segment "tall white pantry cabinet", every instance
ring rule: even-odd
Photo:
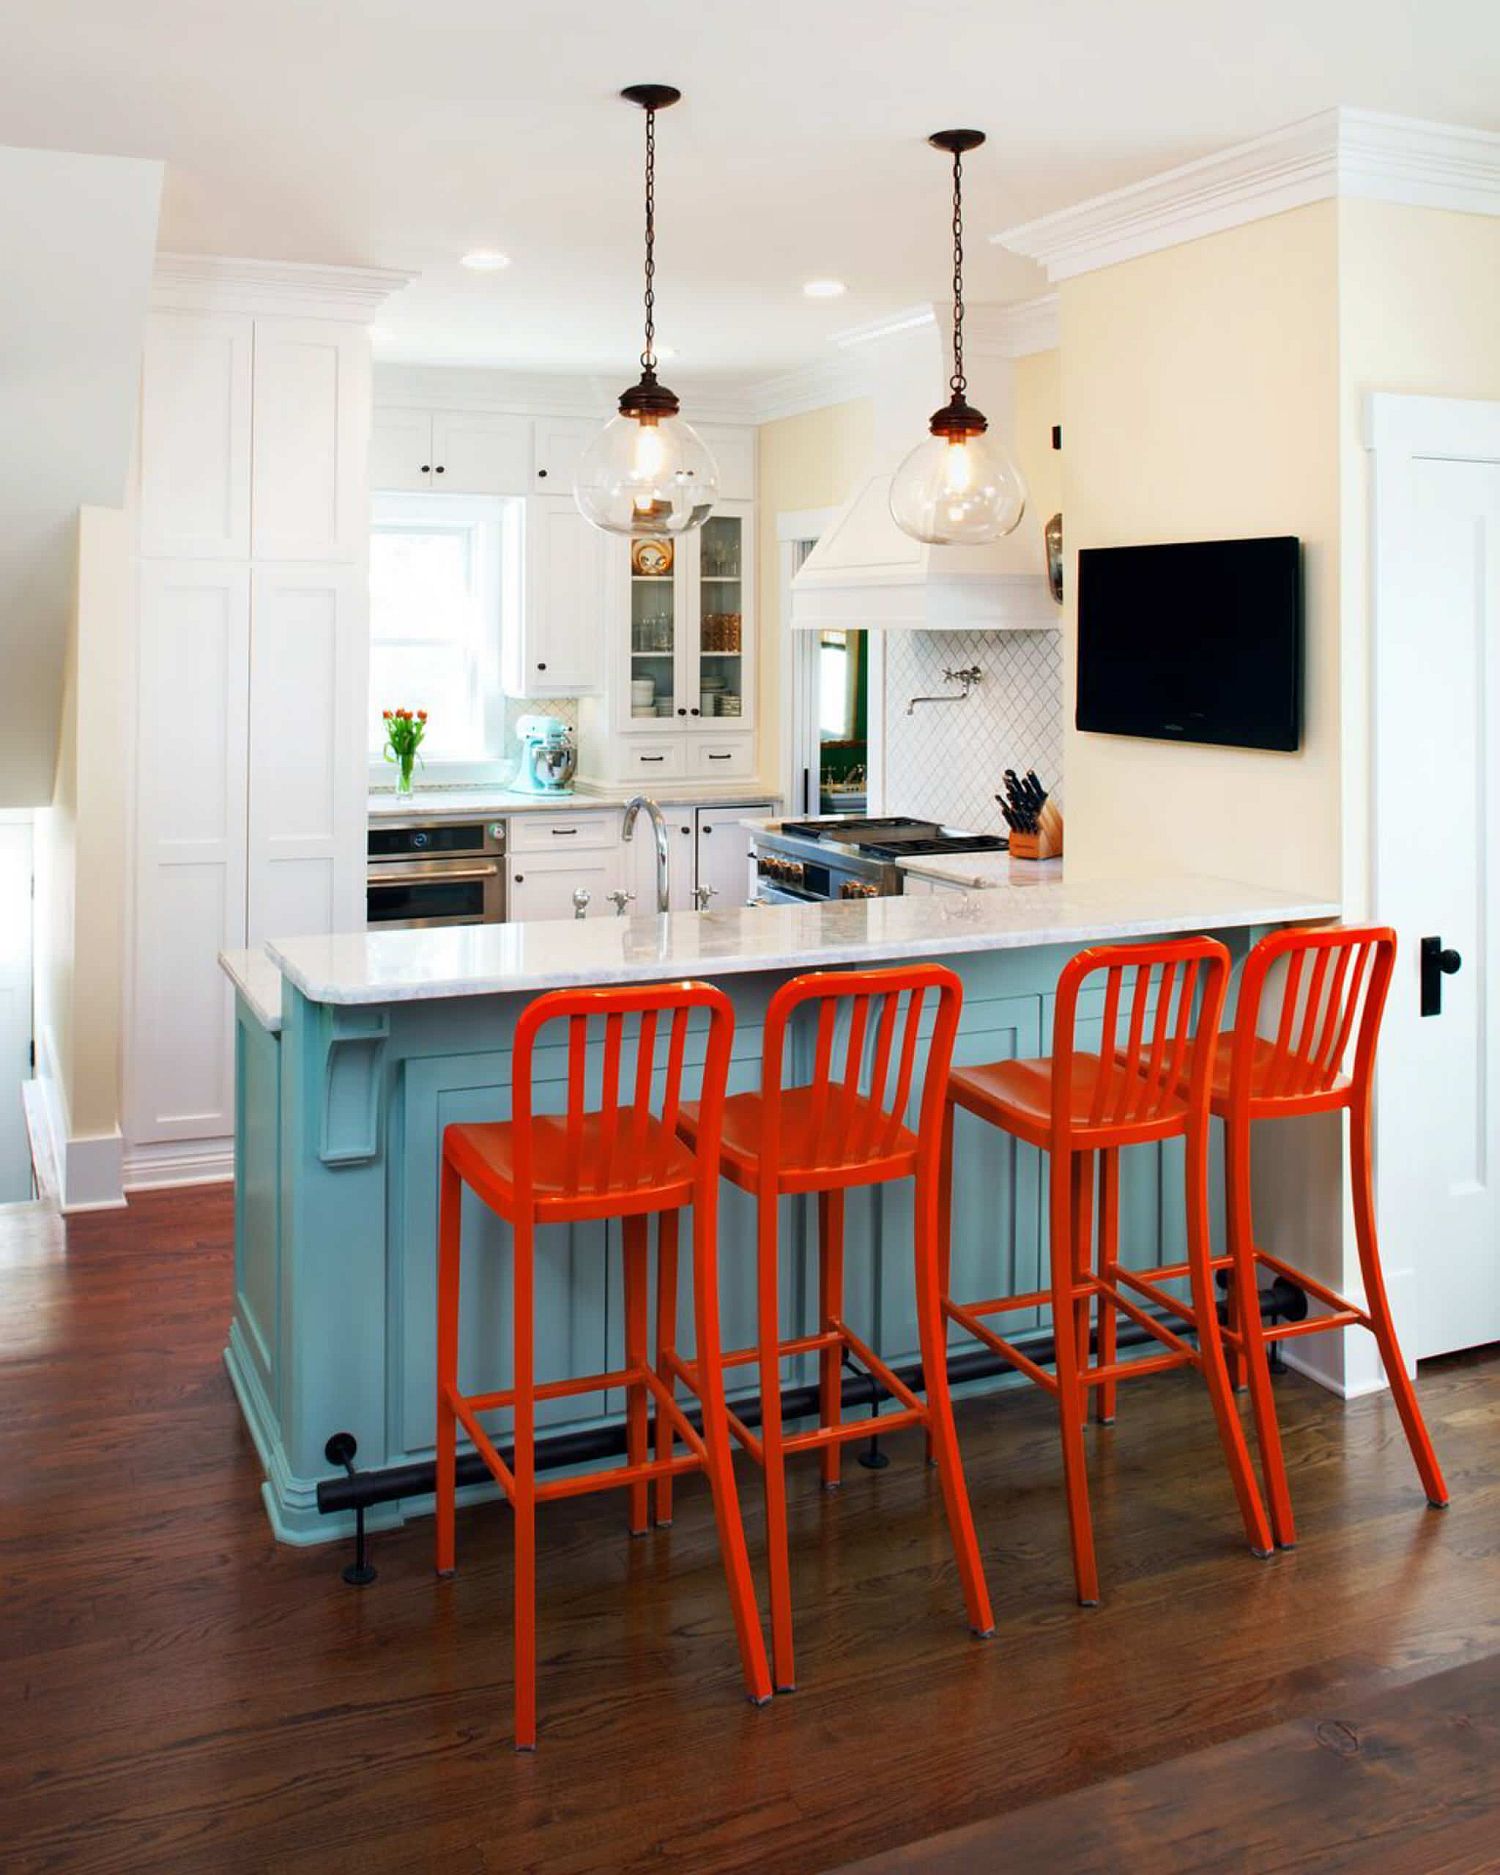
[[[280,937],[358,926],[362,922],[366,757],[368,498],[366,481],[371,397],[368,319],[402,277],[359,270],[180,261],[160,278],[144,352],[137,489],[138,598],[129,1023],[125,1101],[127,1176],[135,1181],[221,1170],[233,1124],[232,1005],[215,953]]]

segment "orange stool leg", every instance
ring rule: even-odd
[[[1250,1163],[1249,1127],[1228,1121],[1224,1128],[1225,1174],[1228,1249],[1231,1256],[1231,1319],[1237,1323],[1242,1339],[1244,1373],[1249,1389],[1274,1542],[1280,1547],[1292,1548],[1297,1539],[1265,1339],[1258,1301],[1258,1273],[1254,1250]],[[1240,1297],[1255,1297],[1255,1305],[1240,1308]]]
[[[713,1199],[700,1196],[693,1220],[693,1265],[698,1389],[707,1472],[747,1694],[757,1706],[772,1698],[772,1685],[751,1574],[735,1476],[725,1400],[718,1304],[715,1207]],[[670,1242],[675,1275],[677,1214],[672,1212]]]
[[[1072,1208],[1075,1286],[1082,1288],[1090,1282],[1093,1272],[1095,1153],[1080,1151],[1072,1154]],[[1087,1418],[1088,1390],[1083,1381],[1090,1364],[1092,1294],[1086,1289],[1074,1303],[1074,1342],[1080,1377],[1080,1398]]]
[[[1226,1362],[1216,1308],[1207,1202],[1207,1127],[1195,1134],[1190,1129],[1186,1144],[1186,1220],[1188,1260],[1202,1371],[1209,1392],[1226,1461],[1252,1552],[1261,1557],[1270,1556],[1273,1546],[1271,1531],[1253,1471]]]
[[[827,1332],[843,1315],[844,1191],[840,1190],[818,1193],[820,1287],[819,1292],[820,1331]],[[833,1346],[822,1349],[819,1356],[820,1424],[825,1429],[839,1426],[841,1415],[841,1347]],[[822,1481],[825,1489],[836,1489],[840,1483],[841,1446],[836,1443],[826,1446],[821,1455]]]
[[[1097,1265],[1100,1278],[1113,1286],[1118,1280],[1119,1196],[1119,1148],[1110,1148],[1100,1153],[1098,1246]],[[1117,1358],[1118,1309],[1108,1295],[1102,1291],[1098,1298],[1098,1366],[1111,1367]],[[1116,1414],[1118,1382],[1109,1379],[1096,1388],[1095,1415],[1099,1425],[1113,1424]]]
[[[1083,1429],[1083,1402],[1075,1334],[1075,1313],[1071,1301],[1075,1253],[1071,1201],[1073,1167],[1052,1155],[1050,1186],[1050,1256],[1052,1277],[1054,1353],[1060,1428],[1077,1599],[1084,1606],[1098,1606],[1099,1590],[1089,1499]]]
[[[664,1385],[670,1389],[676,1384],[667,1369],[667,1354],[676,1352],[676,1322],[678,1271],[679,1212],[675,1209],[658,1215],[656,1333],[657,1372]],[[673,1479],[669,1473],[655,1480],[655,1521],[658,1526],[669,1526],[673,1519]],[[674,1442],[672,1425],[666,1414],[658,1411],[656,1418],[655,1456],[661,1463],[671,1458]]]
[[[768,1191],[758,1200],[758,1338],[764,1487],[766,1502],[768,1568],[772,1625],[772,1666],[776,1691],[795,1691],[784,1456],[781,1419],[779,1337],[778,1222],[776,1196]]]
[[[1350,1111],[1351,1182],[1357,1245],[1368,1312],[1392,1395],[1429,1503],[1436,1509],[1448,1506],[1448,1491],[1398,1343],[1380,1263],[1376,1233],[1368,1100],[1357,1101]]]
[[[914,1231],[916,1308],[927,1405],[927,1433],[939,1474],[971,1630],[982,1639],[994,1633],[994,1619],[980,1556],[956,1435],[946,1363],[946,1319],[942,1312],[939,1272],[941,1170],[919,1171],[916,1181]]]
[[[952,1200],[954,1128],[956,1105],[950,1096],[945,1101],[939,1152],[937,1210],[936,1272],[941,1310],[946,1308],[951,1296]],[[940,1347],[946,1379],[948,1344],[948,1318],[943,1312],[940,1316]],[[925,1457],[929,1466],[936,1463],[931,1427],[925,1433]]]
[[[628,1371],[639,1373],[647,1366],[648,1276],[647,1216],[635,1215],[622,1219],[625,1364]],[[632,1467],[644,1464],[647,1458],[649,1398],[644,1380],[627,1386],[626,1415],[626,1437],[627,1463]],[[629,1534],[644,1535],[649,1527],[649,1483],[642,1481],[629,1487]]]
[[[514,1592],[515,1750],[530,1751],[536,1747],[535,1534],[535,1426],[533,1324],[534,1301],[534,1227],[530,1217],[517,1220],[514,1229],[514,1420],[513,1443],[515,1577]]]
[[[435,1454],[435,1569],[439,1575],[451,1575],[455,1568],[456,1417],[448,1391],[457,1387],[457,1366],[462,1180],[445,1158],[441,1167],[440,1190],[437,1322],[437,1386]]]

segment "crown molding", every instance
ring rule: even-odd
[[[1007,358],[1017,358],[1058,348],[1060,341],[1059,299],[1055,292],[1010,304],[980,303],[966,307],[964,325],[965,348],[969,353]]]
[[[842,350],[854,350],[897,334],[937,323],[937,308],[932,302],[921,302],[863,324],[838,330],[830,335],[830,343]]]
[[[1054,282],[1319,201],[1344,196],[1500,216],[1500,134],[1337,107],[1155,176],[993,235],[994,242],[1041,264]]]
[[[389,297],[416,278],[416,274],[395,270],[258,260],[223,256],[158,253],[154,267],[151,298],[153,309],[315,317],[368,322]]]
[[[621,375],[596,372],[543,372],[472,365],[418,363],[377,359],[374,366],[374,402],[381,408],[421,407],[538,417],[578,417],[601,425],[614,414],[621,388]],[[752,424],[762,420],[756,413],[755,387],[706,383],[696,385],[673,370],[673,387],[682,397],[686,418],[696,424]]]
[[[868,361],[838,353],[762,380],[752,386],[749,394],[750,420],[758,425],[871,395],[873,378]]]

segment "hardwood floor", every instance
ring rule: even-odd
[[[682,1488],[674,1528],[632,1543],[616,1497],[550,1505],[540,1522],[540,1752],[518,1759],[509,1747],[508,1513],[493,1505],[460,1514],[458,1578],[434,1582],[427,1520],[373,1539],[380,1580],[362,1592],[339,1581],[342,1549],[291,1550],[272,1542],[258,1501],[259,1470],[219,1360],[230,1305],[229,1194],[218,1189],[138,1198],[128,1211],[59,1222],[41,1213],[0,1214],[0,1861],[9,1871],[476,1871],[751,1871],[808,1875],[1099,1785],[1096,1820],[1125,1815],[1113,1781],[1231,1741],[1232,1804],[1203,1801],[1202,1859],[1153,1867],[1256,1867],[1232,1840],[1261,1814],[1294,1828],[1274,1772],[1256,1773],[1250,1734],[1343,1712],[1380,1711],[1390,1689],[1470,1662],[1486,1687],[1500,1653],[1500,1355],[1424,1369],[1422,1393],[1454,1497],[1448,1513],[1427,1511],[1388,1399],[1342,1405],[1294,1376],[1279,1384],[1301,1546],[1265,1564],[1245,1552],[1205,1399],[1183,1374],[1150,1379],[1125,1391],[1119,1425],[1090,1435],[1104,1606],[1073,1605],[1053,1412],[1037,1392],[962,1405],[960,1431],[999,1628],[985,1645],[966,1634],[935,1483],[916,1439],[896,1437],[885,1473],[850,1466],[843,1494],[825,1498],[811,1467],[794,1474],[792,1541],[801,1691],[757,1712],[743,1702],[707,1500],[697,1480]],[[1070,1854],[1066,1832],[1047,1853],[1055,1875],[1106,1864]],[[1417,1782],[1438,1802],[1448,1761],[1436,1742]],[[1475,1802],[1473,1763],[1452,1752],[1453,1801]],[[747,1473],[744,1492],[759,1571],[759,1487]],[[1208,1789],[1195,1765],[1177,1780],[1191,1796]]]

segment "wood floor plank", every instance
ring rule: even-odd
[[[1446,1514],[1426,1510],[1388,1399],[1344,1405],[1293,1375],[1278,1384],[1302,1539],[1296,1552],[1259,1564],[1245,1551],[1206,1401],[1186,1374],[1127,1388],[1118,1426],[1089,1436],[1105,1605],[1085,1612],[1072,1602],[1053,1408],[1036,1393],[963,1401],[959,1426],[999,1631],[984,1645],[967,1636],[935,1482],[915,1438],[896,1436],[883,1474],[850,1465],[842,1494],[821,1493],[813,1466],[793,1473],[792,1540],[801,1690],[758,1712],[743,1702],[709,1505],[697,1480],[682,1486],[675,1527],[631,1543],[613,1497],[549,1505],[540,1520],[541,1751],[521,1760],[510,1750],[508,1512],[492,1503],[461,1514],[457,1578],[433,1581],[428,1520],[375,1536],[376,1584],[346,1589],[338,1549],[291,1550],[272,1541],[259,1500],[260,1473],[221,1364],[232,1285],[228,1192],[212,1189],[139,1197],[124,1214],[0,1220],[0,1833],[6,1872],[405,1871],[805,1875],[1183,1760],[1500,1653],[1500,1357],[1456,1359],[1423,1371],[1422,1392],[1455,1499]],[[762,1553],[759,1482],[742,1480],[757,1573]],[[1225,1811],[1224,1867],[1252,1818]]]

